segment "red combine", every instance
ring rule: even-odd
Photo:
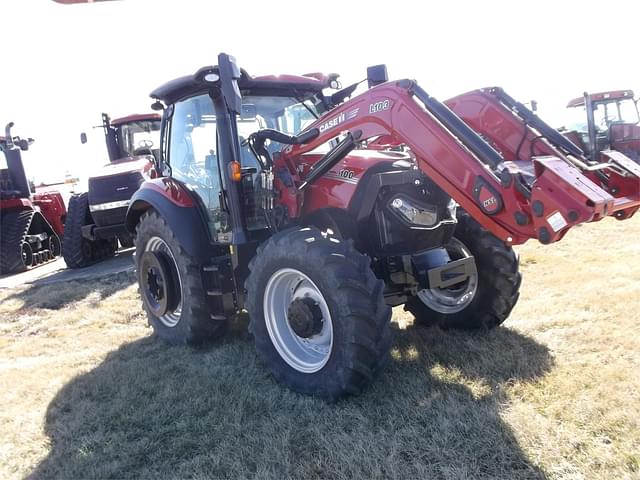
[[[640,116],[638,110],[638,100],[634,98],[634,92],[630,90],[619,90],[590,94],[585,92],[583,96],[570,101],[567,106],[568,110],[572,115],[573,119],[565,128],[564,134],[572,141],[581,147],[589,158],[597,161],[603,159],[602,155],[607,155],[607,151],[613,150],[622,153],[640,164]]]
[[[68,267],[73,268],[83,267],[101,260],[114,254],[118,248],[118,243],[125,248],[133,247],[133,239],[126,229],[124,223],[130,198],[144,180],[155,177],[154,164],[155,158],[159,153],[160,115],[153,113],[132,115],[112,120],[103,112],[102,119],[109,162],[88,179],[88,192],[75,195],[70,199],[68,217],[63,243],[63,255]],[[81,135],[81,142],[86,143],[86,133]]]
[[[336,75],[313,74],[254,77],[238,68],[232,56],[220,54],[216,65],[170,82],[152,92],[156,108],[164,108],[160,152],[155,168],[161,177],[145,182],[132,198],[125,223],[136,236],[136,265],[143,305],[155,333],[170,343],[199,343],[221,335],[229,317],[246,308],[258,353],[278,380],[296,391],[331,398],[358,392],[381,370],[390,346],[391,306],[404,305],[420,322],[436,323],[445,328],[487,329],[504,323],[518,299],[521,278],[512,246],[533,238],[549,244],[561,239],[572,226],[613,215],[624,220],[640,209],[640,172],[635,163],[615,158],[601,164],[585,160],[578,148],[540,120],[534,125],[527,110],[498,89],[472,93],[449,102],[459,115],[426,93],[414,80],[388,81],[384,65],[367,69],[368,90],[352,99],[358,83],[328,94],[339,86]]]
[[[13,123],[9,123],[6,128],[4,137],[0,137],[0,149],[3,153],[6,164],[0,168],[0,273],[5,274],[20,272],[54,259],[61,254],[60,238],[63,233],[66,211],[61,194],[54,190],[35,193],[27,178],[22,159],[22,151],[27,151],[33,140],[12,136],[11,131]]]

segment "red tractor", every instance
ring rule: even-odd
[[[390,328],[391,306],[404,305],[419,321],[447,328],[488,329],[503,323],[518,300],[521,278],[513,245],[535,238],[546,244],[559,240],[572,226],[611,215],[627,219],[640,208],[639,175],[636,163],[615,160],[596,165],[585,159],[578,148],[541,121],[527,118],[532,113],[499,90],[474,92],[451,102],[468,117],[468,123],[424,91],[414,80],[388,81],[384,65],[367,69],[368,90],[350,99],[358,84],[327,94],[339,86],[336,75],[309,74],[254,77],[237,67],[233,56],[219,54],[218,64],[160,86],[152,94],[156,108],[163,108],[160,153],[154,169],[162,175],[143,184],[130,201],[126,221],[129,231],[136,234],[136,265],[143,307],[156,334],[170,343],[196,344],[222,335],[228,318],[246,308],[258,352],[277,380],[296,391],[331,398],[359,392],[381,369],[391,344]]]
[[[589,158],[599,161],[602,155],[611,150],[620,152],[640,164],[640,118],[637,105],[638,101],[631,90],[620,90],[592,94],[584,93],[583,97],[575,98],[568,103],[567,108],[572,115],[573,119],[564,129],[567,137],[582,148]]]
[[[5,274],[20,272],[47,262],[59,256],[61,252],[60,238],[63,233],[66,211],[61,194],[55,190],[35,192],[27,179],[22,158],[22,151],[27,151],[34,140],[11,136],[12,122],[6,126],[5,136],[0,138],[0,149],[3,153],[6,164],[0,168],[0,273]]]
[[[131,196],[146,179],[155,177],[154,165],[159,143],[160,116],[154,113],[133,115],[112,120],[103,112],[102,118],[109,163],[101,168],[99,172],[88,179],[88,192],[73,196],[70,200],[63,244],[63,256],[69,268],[80,268],[96,262],[113,255],[118,250],[118,243],[125,248],[133,247],[133,239],[125,227],[125,217]],[[81,135],[81,142],[86,143],[86,133]]]

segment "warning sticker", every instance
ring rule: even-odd
[[[567,226],[567,222],[559,210],[557,212],[547,217],[547,221],[553,230],[557,232]]]

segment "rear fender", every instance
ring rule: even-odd
[[[48,191],[41,193],[37,193],[33,195],[33,203],[39,207],[42,214],[58,236],[62,238],[64,230],[64,223],[66,219],[66,208],[61,194],[56,191]]]
[[[204,212],[192,193],[183,185],[174,179],[168,178],[162,178],[143,183],[139,190],[133,195],[127,211],[125,224],[128,231],[135,234],[136,227],[142,215],[150,209],[154,209],[166,221],[180,243],[188,254],[204,263],[209,260],[213,252],[212,242],[207,226]]]

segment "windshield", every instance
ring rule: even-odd
[[[120,148],[124,156],[132,156],[146,154],[159,148],[160,138],[160,120],[154,120],[152,121],[146,120],[127,123],[119,126],[117,136]]]
[[[571,131],[575,131],[585,133],[588,131],[587,119],[587,115],[585,107],[569,107],[566,111],[564,126],[567,130]]]
[[[243,98],[243,105],[250,108],[246,109],[254,113],[259,123],[267,128],[275,129],[289,135],[295,135],[303,130],[316,119],[320,115],[315,104],[309,99],[303,100],[290,97],[270,96],[256,96],[248,95]]]
[[[635,101],[630,98],[621,100],[602,103],[596,103],[594,106],[594,121],[596,130],[600,132],[606,132],[611,124],[618,123],[634,124],[639,123],[638,112]],[[582,107],[569,107],[567,110],[567,116],[565,124],[567,129],[585,133],[588,131],[586,109],[583,105]]]

